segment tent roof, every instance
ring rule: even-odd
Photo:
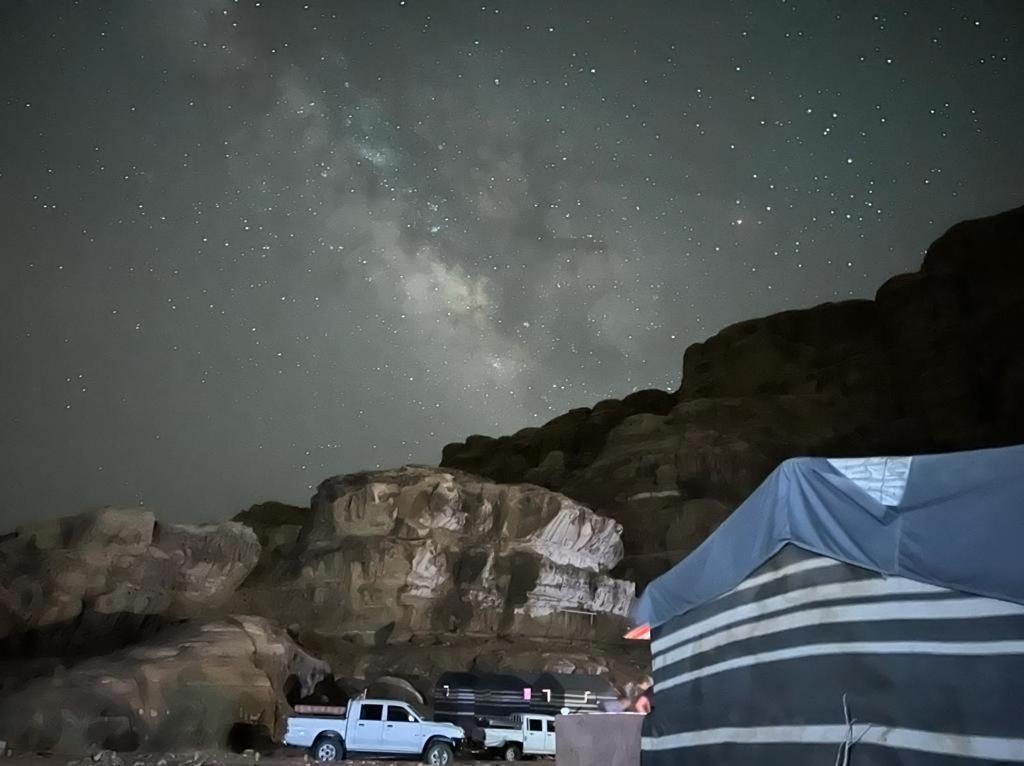
[[[658,626],[731,590],[784,546],[791,543],[809,551],[887,575],[896,575],[960,591],[1024,604],[1024,568],[1019,563],[1024,540],[1024,445],[937,455],[845,459],[801,458],[784,461],[703,544],[670,570],[649,584],[634,606],[632,624]]]

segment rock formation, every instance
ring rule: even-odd
[[[306,520],[309,509],[275,502],[265,502],[252,506],[233,517],[232,521],[238,522],[252,529],[256,534],[262,549],[267,550],[275,548],[281,544],[294,542],[300,529]]]
[[[161,633],[157,638],[103,657],[87,660],[64,672],[37,679],[16,692],[0,698],[0,727],[13,750],[79,753],[103,749],[127,750],[228,749],[231,738],[252,738],[251,728],[276,737],[283,734],[283,720],[290,710],[284,691],[291,690],[295,698],[310,693],[327,672],[327,667],[297,647],[285,633],[262,618],[233,616],[213,621],[193,621]]]
[[[285,626],[336,665],[336,689],[356,690],[383,677],[415,694],[427,694],[434,678],[444,670],[611,671],[635,678],[645,661],[611,663],[593,639],[619,639],[634,595],[633,584],[607,575],[623,555],[619,525],[562,495],[532,485],[500,485],[457,471],[409,467],[330,478],[321,484],[308,510],[271,503],[255,506],[224,525],[159,524],[149,510],[108,508],[23,529],[0,539],[0,727],[18,749],[225,747],[239,725],[276,731],[287,687],[304,694],[329,671],[300,650],[276,624]],[[226,613],[262,616],[221,618]]]
[[[221,608],[257,563],[261,548],[253,531],[239,523],[188,525],[157,523],[152,512],[139,509],[107,508],[27,527],[0,539],[0,654],[5,660],[27,655],[82,656],[115,649],[142,636],[150,629]]]
[[[412,636],[438,634],[564,638],[620,636],[633,596],[633,584],[606,575],[622,556],[619,525],[564,496],[532,485],[501,485],[461,472],[415,467],[330,478],[319,486],[303,525],[266,549],[258,569],[234,596],[234,610],[264,614],[323,637],[348,638],[365,644],[406,641]]]
[[[556,418],[541,427],[526,428],[509,437],[494,438],[478,435],[470,436],[465,443],[449,444],[443,450],[442,466],[451,466],[499,481],[512,483],[527,482],[549,487],[560,486],[568,476],[591,462],[601,451],[610,432],[627,418],[640,414],[666,415],[677,402],[673,395],[663,391],[647,390],[631,394],[620,401],[611,399],[597,403],[593,408],[578,408]]]
[[[975,448],[1024,441],[1024,404],[1018,393],[1024,384],[1024,207],[1003,214],[955,225],[929,248],[920,271],[892,278],[879,289],[875,299],[832,303],[739,323],[685,350],[681,388],[673,394],[650,391],[572,411],[540,427],[495,439],[478,436],[444,447],[441,464],[509,482],[531,481],[564,493],[623,523],[626,558],[618,572],[643,584],[697,545],[783,459],[799,455],[903,454]]]

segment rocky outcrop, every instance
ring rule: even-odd
[[[293,543],[306,520],[309,509],[271,501],[257,504],[235,515],[232,520],[248,527],[255,532],[262,549],[266,552],[286,543]]]
[[[273,547],[232,601],[235,610],[264,614],[320,636],[350,637],[366,643],[403,642],[415,635],[449,634],[489,636],[580,637],[619,637],[633,597],[633,585],[606,574],[622,557],[621,526],[564,496],[532,485],[501,485],[461,472],[419,466],[330,478],[320,485],[295,543]]]
[[[681,386],[676,393],[642,392],[643,405],[603,430],[609,410],[619,411],[613,402],[575,410],[543,426],[496,439],[476,436],[444,448],[441,466],[468,469],[502,481],[531,481],[564,493],[622,522],[626,557],[618,572],[644,583],[696,546],[782,459],[799,455],[903,454],[975,448],[1024,441],[1024,404],[1018,393],[1024,383],[1024,207],[1003,214],[955,225],[929,248],[920,271],[895,277],[880,288],[875,299],[832,303],[738,323],[685,351]]]
[[[243,524],[182,525],[157,523],[152,512],[138,509],[108,508],[21,529],[0,539],[0,653],[6,661],[16,657],[52,655],[75,657],[112,650],[126,644],[167,623],[197,616],[222,607],[258,562],[260,547],[255,534]]]
[[[272,503],[254,506],[223,525],[162,525],[147,510],[111,508],[20,530],[0,540],[0,694],[0,728],[21,748],[224,748],[226,733],[241,727],[273,729],[285,689],[309,684],[282,677],[281,665],[308,659],[274,623],[288,625],[292,634],[337,665],[336,687],[357,691],[385,676],[400,686],[414,680],[419,694],[427,693],[439,672],[458,669],[605,670],[612,664],[594,638],[618,639],[634,594],[633,584],[607,575],[623,555],[619,525],[564,496],[530,485],[499,485],[462,472],[410,467],[327,479],[306,509]],[[615,671],[630,679],[643,671],[642,660]],[[257,618],[210,619],[226,614],[260,614]]]
[[[680,399],[687,400],[712,397],[755,397],[772,394],[828,395],[862,399],[870,406],[860,419],[868,428],[883,417],[895,423],[884,436],[888,441],[908,441],[921,451],[965,449],[1011,442],[1024,437],[1024,409],[1016,392],[1024,378],[1024,290],[1024,207],[996,216],[957,224],[928,248],[920,271],[891,278],[878,290],[875,301],[853,301],[780,314],[735,325],[685,351]],[[874,429],[886,432],[886,425],[878,423]]]
[[[621,400],[608,399],[598,403],[592,408],[575,409],[552,420],[540,427],[525,428],[511,436],[496,438],[479,435],[469,436],[464,443],[449,444],[443,449],[442,466],[453,467],[502,482],[517,483],[526,482],[548,487],[559,487],[569,476],[595,459],[601,451],[610,432],[627,418],[640,414],[665,415],[676,405],[676,399],[672,394],[656,390],[646,390],[633,393]]]
[[[241,728],[260,729],[270,736],[280,736],[288,706],[287,692],[296,698],[311,692],[328,671],[325,665],[300,649],[285,633],[260,617],[234,616],[206,622],[194,622],[163,632],[158,638],[101,658],[88,659],[69,670],[36,680],[17,692],[0,699],[0,728],[14,750],[80,753],[103,749],[124,750],[227,749]]]

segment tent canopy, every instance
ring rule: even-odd
[[[937,455],[843,459],[800,458],[784,461],[702,545],[669,571],[649,584],[634,606],[632,624],[657,626],[731,590],[787,544],[887,575],[896,575],[959,591],[1024,604],[1024,566],[1019,565],[1024,538],[1024,445]]]

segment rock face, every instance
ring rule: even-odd
[[[743,322],[685,350],[682,383],[677,393],[641,392],[624,400],[571,411],[539,428],[496,439],[476,436],[444,448],[441,466],[470,470],[507,482],[530,480],[570,496],[622,522],[626,559],[618,571],[644,584],[691,550],[783,459],[799,455],[903,454],[976,448],[1024,441],[1024,320],[1024,207],[1003,214],[955,225],[929,248],[920,271],[891,278],[873,299],[832,303]]]
[[[620,635],[633,597],[633,584],[606,575],[622,556],[620,525],[563,496],[533,485],[499,485],[462,472],[417,467],[330,478],[321,484],[294,543],[283,543],[267,551],[258,568],[234,597],[233,609],[263,614],[321,636],[348,637],[367,643],[404,642],[414,635],[437,634],[570,638]]]
[[[601,451],[611,431],[627,418],[640,414],[666,415],[677,402],[674,396],[663,391],[647,390],[634,393],[621,400],[605,400],[590,408],[574,409],[540,427],[526,428],[509,437],[494,438],[480,435],[471,436],[463,443],[449,444],[443,449],[442,466],[454,467],[499,481],[512,483],[527,482],[549,487],[560,486],[568,476],[590,463]]]
[[[207,622],[197,621],[162,632],[158,638],[101,658],[86,660],[66,672],[35,680],[17,692],[0,699],[0,728],[14,750],[80,753],[103,749],[123,750],[228,749],[231,739],[245,735],[239,730],[251,727],[279,737],[288,711],[284,690],[290,689],[296,697],[310,693],[327,672],[326,666],[297,647],[285,633],[259,617],[234,616]]]
[[[0,539],[0,653],[5,660],[20,656],[58,655],[74,657],[112,650],[140,637],[152,628],[221,608],[258,562],[260,546],[253,531],[238,522],[212,525],[158,525],[152,512],[136,509],[107,508],[22,529]]]
[[[621,526],[564,496],[533,485],[500,485],[457,471],[410,467],[327,479],[306,509],[274,504],[255,506],[224,525],[162,525],[146,510],[109,508],[21,530],[0,539],[0,729],[15,748],[77,752],[98,748],[128,749],[227,748],[258,730],[278,736],[285,701],[329,686],[357,691],[385,676],[411,696],[428,693],[435,677],[446,669],[613,670],[596,638],[618,639],[633,598],[634,585],[607,575],[622,556]],[[324,679],[328,667],[305,653],[275,624],[287,624],[295,635],[336,664],[337,679]],[[617,663],[613,671],[629,679],[643,672],[642,661]]]
[[[255,532],[263,551],[275,548],[284,543],[293,543],[306,520],[309,509],[276,502],[263,502],[237,514],[232,520],[248,527]]]

